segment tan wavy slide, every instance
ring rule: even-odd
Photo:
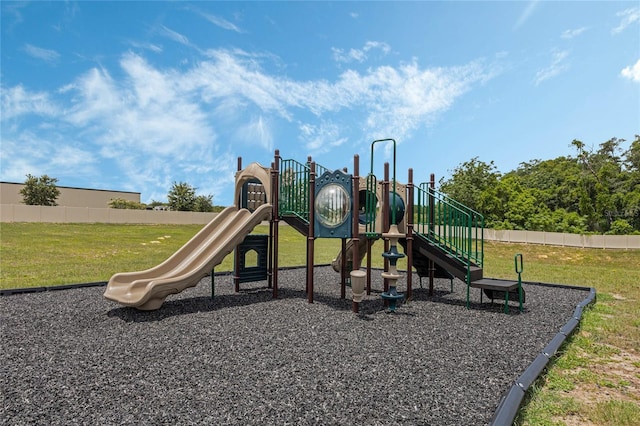
[[[366,254],[367,250],[367,240],[364,236],[359,239],[358,244],[358,254],[360,261],[363,259]],[[354,240],[351,239],[346,242],[346,258],[348,262],[352,260],[354,245],[355,245]],[[335,272],[340,272],[342,265],[342,250],[340,250],[336,258],[332,262],[332,267]]]
[[[160,307],[168,295],[178,293],[189,287],[196,286],[200,280],[211,272],[213,267],[217,265],[261,222],[270,218],[272,210],[270,204],[264,204],[252,213],[246,209],[238,209],[234,206],[228,207],[221,212],[190,240],[170,257],[159,265],[143,271],[119,273],[112,276],[107,286],[104,297],[124,305],[143,310],[154,310]]]

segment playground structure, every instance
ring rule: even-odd
[[[238,159],[234,195],[235,205],[226,208],[172,256],[158,266],[144,271],[115,274],[109,281],[104,296],[123,305],[145,310],[159,309],[166,297],[194,286],[205,276],[212,274],[212,297],[214,290],[212,270],[234,250],[234,281],[237,292],[241,282],[267,279],[274,298],[278,297],[278,246],[280,221],[284,221],[306,237],[306,290],[308,302],[314,303],[314,243],[316,238],[341,238],[341,249],[332,265],[341,278],[341,298],[345,298],[348,279],[352,288],[353,311],[357,312],[365,294],[371,295],[371,248],[376,241],[382,239],[384,245],[383,298],[390,311],[394,312],[398,301],[412,298],[412,273],[406,273],[406,293],[397,293],[397,284],[402,277],[397,268],[397,261],[406,256],[408,272],[415,270],[420,279],[429,277],[429,295],[433,295],[435,278],[449,278],[453,289],[453,279],[458,278],[466,283],[466,307],[470,307],[470,288],[478,288],[492,300],[504,298],[504,308],[507,313],[509,300],[519,301],[519,310],[523,311],[524,293],[520,279],[516,282],[483,278],[483,216],[435,190],[435,176],[431,174],[431,181],[416,186],[413,181],[413,170],[409,168],[407,185],[396,181],[396,144],[394,139],[380,139],[371,144],[371,170],[365,178],[360,177],[359,155],[354,155],[353,173],[349,174],[344,170],[330,170],[315,163],[310,156],[305,163],[282,159],[277,149],[270,168],[254,163],[242,168],[242,158]],[[393,143],[393,166],[391,180],[389,163],[384,164],[383,179],[379,182],[374,173],[374,146],[378,143]],[[264,221],[269,221],[269,236],[249,236],[254,228]],[[246,257],[252,255],[259,259],[258,265],[247,267]],[[522,256],[516,264],[516,273],[522,272]],[[361,269],[361,263],[366,255],[366,268]],[[404,247],[404,255],[398,251],[397,245]]]

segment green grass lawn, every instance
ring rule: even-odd
[[[527,395],[527,403],[517,419],[517,424],[530,425],[592,424],[599,425],[636,425],[640,412],[640,251],[589,249],[486,242],[485,247],[485,277],[516,279],[513,256],[522,252],[524,260],[523,280],[594,287],[598,290],[598,302],[593,308],[586,311],[579,331],[572,336],[548,369]],[[203,226],[197,225],[125,225],[103,224],[1,223],[0,228],[0,285],[2,289],[104,281],[117,272],[141,270],[157,265],[177,250]],[[280,229],[279,266],[305,265],[306,256],[306,238],[284,225]],[[315,264],[328,264],[338,253],[341,240],[317,239],[315,245]],[[376,243],[372,256],[374,265],[381,266],[382,243]],[[215,271],[232,270],[232,257],[228,256]],[[259,226],[253,233],[268,233],[267,226]],[[403,269],[407,262],[401,261],[398,268]]]

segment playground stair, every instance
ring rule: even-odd
[[[435,278],[444,278],[451,279],[455,277],[467,282],[467,272],[470,272],[470,278],[472,282],[483,278],[483,268],[473,264],[467,266],[464,261],[455,256],[448,253],[438,245],[429,241],[421,235],[415,235],[413,245],[413,266],[416,270],[419,277],[428,277],[429,273],[430,261],[433,261],[435,269]],[[406,243],[400,242],[406,249]]]
[[[501,290],[511,292],[512,288],[503,288],[505,283],[495,283],[491,280],[488,282],[483,279],[483,236],[484,220],[481,214],[437,191],[425,183],[417,188],[415,223],[414,227],[415,233],[412,247],[413,263],[420,277],[424,274],[428,275],[431,261],[436,266],[435,275],[446,278],[456,277],[467,284],[467,307],[469,307],[469,288],[480,288],[489,292]]]

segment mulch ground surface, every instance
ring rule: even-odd
[[[345,299],[340,298],[339,276],[329,267],[315,268],[315,303],[306,303],[304,268],[279,271],[279,299],[274,299],[265,282],[243,284],[241,292],[235,294],[231,275],[215,276],[216,297],[211,299],[211,278],[204,278],[198,286],[169,297],[158,311],[140,311],[103,299],[104,286],[0,297],[2,421],[6,424],[105,425],[121,424],[356,425],[386,425],[390,424],[479,425],[489,422],[502,396],[568,320],[577,304],[588,296],[588,291],[524,283],[527,297],[523,314],[512,301],[509,315],[502,312],[502,303],[480,302],[479,289],[472,289],[472,309],[465,309],[466,286],[457,280],[451,293],[448,280],[436,280],[435,295],[430,298],[414,276],[414,299],[388,314],[379,295],[382,284],[378,271],[373,271],[374,292],[363,301],[359,315],[351,311],[350,288]],[[398,283],[399,292],[404,290],[404,280]]]

